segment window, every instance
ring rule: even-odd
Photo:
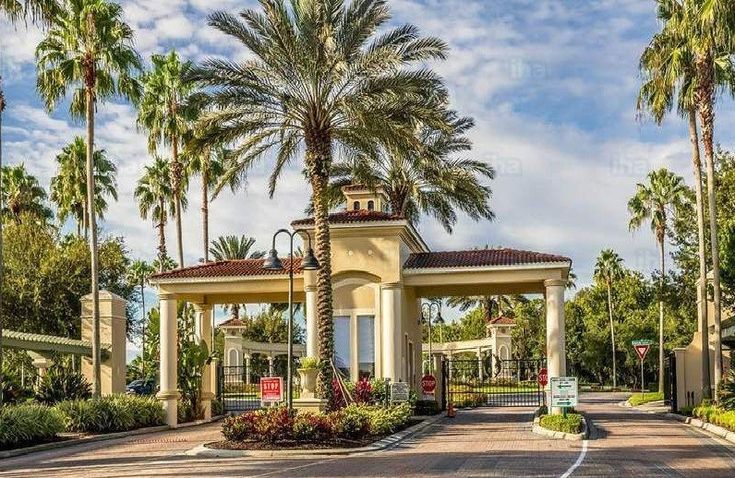
[[[240,362],[238,350],[233,348],[229,350],[229,361],[228,365],[231,366],[235,367],[240,366]]]
[[[334,328],[335,366],[348,377],[350,376],[350,359],[351,355],[350,332],[350,316],[338,316],[334,318]]]
[[[367,204],[367,209],[370,211],[374,211],[374,202],[373,200],[369,200]]]
[[[375,339],[374,316],[370,315],[361,315],[357,317],[358,330],[359,352],[359,378],[371,378],[375,376]]]
[[[353,210],[360,210],[360,202],[358,201],[354,201],[353,206]]]

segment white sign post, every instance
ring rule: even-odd
[[[576,407],[578,403],[578,383],[576,377],[550,377],[551,402],[550,405],[553,408],[562,408],[563,415],[566,415],[567,408]]]

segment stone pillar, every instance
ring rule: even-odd
[[[213,309],[211,304],[195,304],[197,318],[196,319],[197,339],[205,343],[210,354],[212,353],[213,346],[212,341],[213,315],[212,313]],[[212,368],[217,365],[214,361],[204,366],[202,373],[202,382],[200,398],[205,420],[211,419],[211,401],[215,398],[214,389],[212,386],[212,376],[216,374],[216,370]]]
[[[561,377],[566,375],[565,342],[565,327],[564,294],[566,286],[566,281],[562,280],[547,280],[544,282],[546,290],[545,297],[546,302],[547,350],[547,366],[549,378],[554,377]],[[552,409],[552,413],[560,414],[560,408]],[[547,394],[550,404],[550,394],[547,389]]]
[[[166,415],[166,423],[174,429],[177,425],[177,401],[179,397],[177,378],[177,299],[173,294],[159,293],[160,325],[160,390],[156,397],[162,401]]]
[[[101,354],[101,395],[108,395],[116,393],[124,393],[126,384],[126,309],[127,301],[120,297],[106,290],[99,290],[100,338],[102,347]],[[81,299],[81,339],[91,343],[93,338],[92,301],[92,295],[88,294]],[[92,362],[91,357],[84,357],[82,361],[81,372],[91,383],[93,379]]]
[[[383,378],[389,378],[394,381],[401,380],[401,348],[403,339],[400,326],[401,314],[401,289],[400,284],[393,283],[391,284],[381,284],[381,314],[382,350],[383,354],[382,358]]]
[[[476,351],[477,358],[478,364],[478,373],[479,381],[483,381],[484,379],[483,366],[482,349],[478,347]]]
[[[313,357],[318,357],[318,323],[316,301],[317,303],[317,290],[316,285],[309,285],[305,287],[305,310],[306,332],[306,356]]]
[[[251,368],[251,355],[249,354],[244,354],[245,376],[245,381],[246,385],[250,385],[251,381],[251,376],[250,372]]]
[[[269,376],[274,376],[274,357],[269,355],[267,358],[268,362],[268,366]]]

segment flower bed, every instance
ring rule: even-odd
[[[363,446],[405,428],[414,423],[411,407],[407,404],[391,407],[383,407],[360,405],[351,405],[335,412],[320,414],[290,411],[285,408],[277,407],[249,412],[225,419],[221,432],[226,440],[209,445],[215,448],[236,449],[249,449],[338,448]]]

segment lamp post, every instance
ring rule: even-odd
[[[426,322],[428,325],[429,351],[429,374],[433,374],[432,345],[432,332],[431,328],[432,322],[432,311],[435,311],[436,315],[435,319],[437,323],[442,324],[444,321],[441,315],[441,302],[430,301],[432,302],[427,302],[421,304],[421,313],[420,322]]]
[[[281,234],[286,234],[289,238],[290,243],[288,272],[289,276],[288,305],[289,315],[287,329],[287,377],[286,381],[287,391],[287,406],[289,410],[292,409],[292,381],[293,339],[293,294],[294,272],[293,264],[294,260],[294,237],[299,233],[305,233],[308,239],[308,248],[301,261],[301,266],[302,270],[315,270],[320,268],[320,265],[313,253],[311,237],[307,231],[302,229],[297,229],[292,232],[286,229],[280,229],[273,235],[272,246],[268,256],[265,260],[262,267],[264,270],[279,271],[284,269],[283,263],[278,256],[275,244],[277,236]]]

